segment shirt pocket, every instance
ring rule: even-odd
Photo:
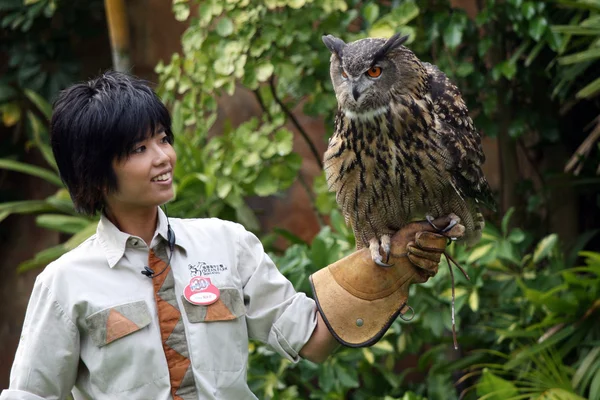
[[[216,302],[207,306],[190,304],[182,295],[182,303],[188,320],[190,324],[190,343],[193,364],[196,369],[206,371],[238,371],[245,367],[248,342],[248,336],[244,316],[246,312],[245,306],[238,289],[232,288],[219,288],[220,296]]]
[[[81,357],[87,368],[92,384],[105,394],[112,394],[123,393],[142,386],[161,377],[156,375],[157,362],[163,353],[158,341],[158,348],[153,348],[150,343],[154,343],[149,327],[152,320],[148,306],[145,301],[136,301],[107,308],[94,313],[85,318],[87,338],[83,343]],[[130,372],[133,365],[136,369],[135,373]]]
[[[131,334],[149,325],[152,319],[145,301],[138,301],[108,308],[92,314],[85,319],[87,327],[91,340],[99,347],[103,347],[114,341]]]

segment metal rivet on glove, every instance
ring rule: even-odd
[[[360,318],[356,320],[356,324],[358,327],[362,327],[364,323],[363,319],[360,319]]]

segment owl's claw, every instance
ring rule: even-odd
[[[387,268],[393,267],[394,264],[388,264],[378,260],[374,260],[374,262],[378,265],[382,267]]]
[[[445,233],[450,231],[453,227],[457,225],[459,221],[455,218],[451,218],[449,224],[444,228],[440,228],[434,224],[434,218],[430,215],[426,215],[425,217],[428,223],[435,229],[440,233]],[[456,238],[449,238],[452,240],[456,240]]]
[[[383,235],[381,238],[381,242],[376,238],[371,239],[369,242],[369,248],[373,261],[378,265],[382,267],[388,268],[394,265],[388,263],[390,256],[391,243],[391,239],[389,235]],[[380,252],[380,247],[385,254],[385,262],[384,262]]]

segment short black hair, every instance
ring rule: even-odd
[[[120,160],[129,156],[136,143],[156,133],[157,129],[162,127],[172,143],[171,119],[168,110],[146,81],[124,73],[108,71],[98,77],[83,83],[76,84],[62,91],[54,103],[50,131],[52,148],[61,178],[68,188],[76,210],[82,214],[93,215],[104,207],[104,194],[117,191],[117,183],[112,164],[115,159]]]

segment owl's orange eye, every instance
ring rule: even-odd
[[[376,78],[380,76],[382,72],[382,70],[380,67],[374,66],[367,71],[367,74],[369,77]]]
[[[341,74],[344,79],[347,79],[348,77],[348,76],[343,69],[341,72]]]

